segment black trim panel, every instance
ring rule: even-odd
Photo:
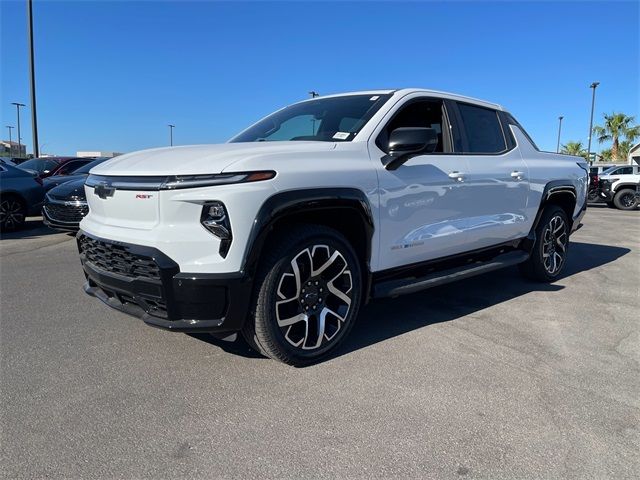
[[[258,212],[247,243],[242,267],[242,271],[251,276],[255,273],[263,246],[275,222],[288,216],[312,210],[340,209],[341,208],[355,210],[361,216],[367,237],[365,256],[368,265],[371,255],[371,241],[374,229],[373,215],[366,195],[360,190],[353,188],[319,188],[287,191],[273,195],[265,201]]]
[[[180,272],[179,267],[173,260],[155,248],[102,239],[80,231],[78,235],[78,245],[81,261],[87,281],[84,287],[86,293],[99,299],[113,308],[142,319],[150,325],[174,331],[189,332],[231,332],[238,331],[243,327],[248,311],[252,286],[251,279],[238,273],[228,274],[211,274]],[[158,279],[139,277],[132,278],[101,269],[86,259],[82,252],[80,241],[81,236],[87,236],[95,240],[123,248],[133,255],[139,255],[154,261],[159,268],[160,274]]]
[[[409,278],[388,280],[379,283],[374,286],[373,296],[376,298],[383,297],[393,297],[412,293],[437,286],[453,282],[517,264],[527,261],[531,257],[529,253],[522,251],[511,251],[496,256],[483,262],[474,262],[444,270],[436,271],[418,278]]]
[[[492,246],[417,263],[393,268],[376,272],[373,275],[373,281],[374,285],[382,284],[387,282],[411,278],[415,279],[441,272],[465,266],[471,263],[483,262],[487,262],[501,255],[516,251],[521,251],[529,254],[531,250],[527,242],[527,238],[522,238],[511,241],[502,243]]]

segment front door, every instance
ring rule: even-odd
[[[442,100],[430,98],[419,97],[407,100],[393,115],[370,148],[372,161],[379,166],[379,251],[378,266],[380,270],[411,264],[459,253],[466,249],[466,241],[464,233],[465,212],[468,207],[465,177],[468,163],[464,156],[453,154],[450,124]],[[380,162],[390,132],[399,127],[424,127],[436,129],[439,141],[435,152],[414,157],[395,170],[385,170]]]

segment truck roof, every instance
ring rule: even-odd
[[[435,96],[455,100],[476,104],[490,108],[500,110],[505,110],[502,106],[498,104],[467,96],[442,91],[419,88],[404,88],[400,89],[389,89],[369,90],[348,92],[336,94],[324,95],[318,98],[335,97],[353,95],[383,95],[392,94],[400,97],[414,93],[420,93],[431,94]],[[312,101],[315,99],[309,99],[308,101]]]

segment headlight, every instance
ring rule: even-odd
[[[172,189],[191,188],[220,185],[251,182],[267,180],[274,178],[277,173],[273,171],[260,171],[256,172],[234,173],[218,174],[196,175],[180,175],[168,177],[161,187],[164,189]]]
[[[253,172],[242,172],[215,174],[189,175],[153,176],[117,176],[89,175],[85,183],[89,187],[95,187],[99,184],[103,183],[118,190],[138,190],[151,191],[201,187],[230,184],[261,181],[274,178],[276,175],[276,171],[255,171]]]
[[[226,257],[232,240],[232,232],[226,209],[223,203],[218,201],[204,203],[201,215],[201,225],[221,240],[219,252],[222,257]]]

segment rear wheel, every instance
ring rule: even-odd
[[[14,195],[5,195],[0,198],[0,230],[5,231],[9,231],[17,229],[24,225],[26,217],[26,206],[20,198]]]
[[[635,191],[630,189],[622,189],[615,194],[614,200],[614,204],[616,208],[623,210],[632,210],[636,208],[638,204],[638,201],[635,195]]]
[[[521,272],[527,277],[537,281],[550,282],[557,278],[565,266],[569,241],[569,226],[567,216],[563,209],[552,204],[544,210],[536,230],[536,239],[531,256],[528,261],[520,265]]]
[[[256,280],[256,289],[252,304],[253,318],[248,319],[242,334],[249,344],[268,357],[296,366],[302,366],[323,359],[340,344],[352,327],[358,311],[362,293],[360,267],[357,257],[348,241],[336,231],[325,227],[312,225],[295,227],[289,231],[287,237],[271,243],[272,249],[261,265]]]

